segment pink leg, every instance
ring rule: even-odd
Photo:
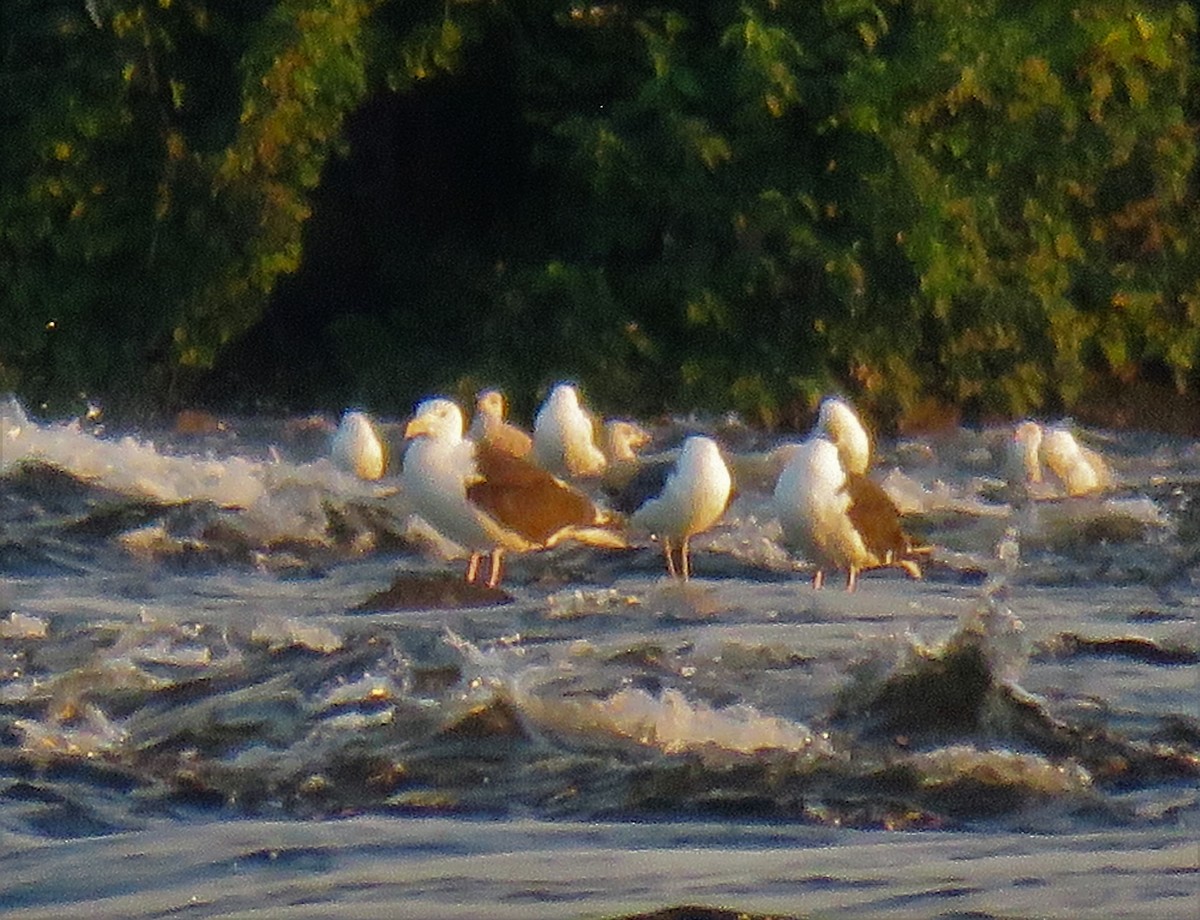
[[[677,573],[672,555],[672,547],[669,539],[664,539],[663,544],[669,576],[673,579],[677,577]]]
[[[682,541],[681,548],[681,561],[682,577],[684,581],[688,581],[690,577],[689,552],[689,538],[685,536]]]
[[[814,590],[821,590],[824,583],[824,573],[823,569],[817,569],[813,577],[813,586]]]
[[[465,581],[468,583],[474,583],[477,577],[479,564],[482,554],[478,552],[472,551],[465,574]]]
[[[847,580],[847,592],[852,592],[856,589],[858,573],[858,568],[852,565],[849,569]]]
[[[487,587],[492,588],[496,588],[501,580],[503,549],[498,547],[492,551],[491,558],[491,568],[489,578],[487,582]]]

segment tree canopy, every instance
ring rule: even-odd
[[[1200,235],[1196,8],[1194,3],[1036,0],[1016,5],[984,0],[766,0],[592,4],[571,0],[7,0],[0,8],[0,388],[52,405],[90,394],[163,406],[183,402],[222,379],[294,407],[355,401],[400,412],[426,392],[501,383],[523,400],[557,377],[578,379],[598,402],[631,410],[738,409],[762,424],[790,424],[826,388],[847,389],[879,414],[904,414],[931,400],[982,415],[1070,409],[1099,380],[1166,379],[1182,394],[1200,385]]]

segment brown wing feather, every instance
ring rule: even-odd
[[[847,515],[861,535],[866,548],[882,562],[897,561],[909,553],[911,546],[911,541],[901,528],[898,510],[883,488],[864,475],[848,472],[846,488],[851,500]]]
[[[467,499],[504,526],[532,542],[545,543],[565,527],[597,524],[597,509],[586,496],[525,459],[516,457],[497,446],[480,443],[476,445],[476,464],[480,479],[467,487]]]
[[[487,444],[515,457],[522,458],[527,457],[532,451],[532,439],[528,434],[515,426],[507,423],[494,426],[491,431],[486,431],[482,440]]]

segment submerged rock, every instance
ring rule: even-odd
[[[1104,657],[1123,658],[1147,664],[1160,665],[1183,665],[1200,663],[1200,651],[1180,644],[1161,643],[1146,638],[1129,636],[1125,637],[1091,638],[1072,633],[1063,633],[1042,644],[1038,650],[1039,656],[1055,659],[1070,659],[1086,657]]]
[[[986,696],[994,687],[994,680],[984,651],[979,645],[969,644],[940,653],[923,653],[909,666],[889,675],[878,685],[851,688],[833,715],[836,722],[858,725],[860,732],[870,736],[888,734],[907,739],[916,736],[956,737],[969,735],[978,728]]]
[[[616,920],[799,920],[792,915],[772,914],[752,914],[737,910],[702,906],[685,905],[664,908],[659,910],[616,918]]]
[[[350,608],[352,612],[370,612],[403,609],[419,610],[490,606],[510,603],[514,599],[506,591],[476,583],[469,583],[449,573],[429,573],[399,572],[388,588],[372,595],[360,603]]]

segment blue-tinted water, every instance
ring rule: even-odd
[[[693,582],[668,583],[655,545],[619,552],[567,547],[509,562],[506,603],[490,607],[458,588],[462,560],[409,512],[395,479],[362,484],[323,459],[328,433],[304,420],[237,420],[203,437],[31,421],[14,402],[0,410],[0,902],[14,916],[242,915],[269,908],[272,916],[613,916],[686,903],[815,916],[1181,917],[1197,902],[1200,558],[1200,446],[1142,434],[1086,433],[1111,461],[1117,482],[1104,497],[1011,505],[1002,480],[1007,431],[969,431],[884,445],[875,471],[935,555],[920,583],[891,572],[866,575],[856,593],[811,589],[807,565],[785,554],[753,456],[729,451],[743,485],[722,526],[695,541]],[[679,437],[663,428],[658,446],[669,450]]]

